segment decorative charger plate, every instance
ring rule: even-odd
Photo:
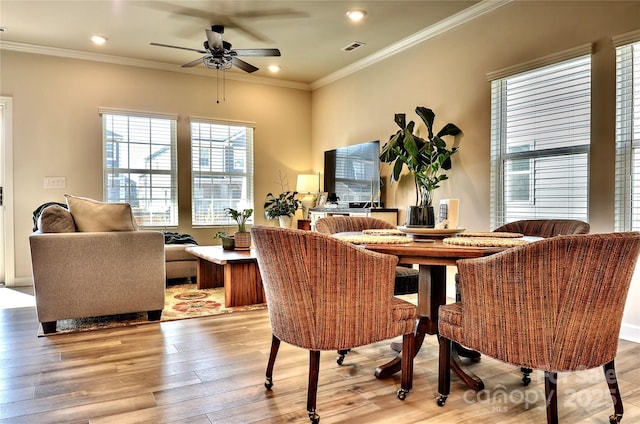
[[[447,244],[463,246],[486,247],[512,247],[530,243],[527,240],[511,238],[473,237],[451,237],[443,239],[443,243]]]
[[[363,235],[385,236],[389,236],[394,235],[403,236],[404,233],[402,231],[395,229],[365,229],[361,231]]]
[[[501,232],[465,232],[457,236],[462,237],[480,237],[501,238],[521,238],[525,236],[521,233]]]
[[[453,229],[441,229],[413,226],[409,227],[405,226],[399,226],[397,229],[404,233],[419,237],[443,237],[450,236],[461,233],[466,230],[461,228]]]
[[[360,234],[362,235],[343,235],[333,236],[336,238],[348,242],[356,244],[398,244],[411,243],[412,239],[403,235],[404,236],[388,235],[390,236],[370,235]]]

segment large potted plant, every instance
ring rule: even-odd
[[[246,226],[246,222],[253,212],[253,209],[248,209],[238,210],[231,208],[226,208],[225,210],[230,217],[235,220],[238,225],[238,229],[234,235],[234,250],[249,250],[251,245],[251,234],[247,231]]]
[[[296,199],[297,191],[285,191],[276,196],[271,193],[266,194],[267,199],[264,204],[265,212],[265,217],[269,220],[279,218],[279,225],[284,228],[289,228],[291,225],[292,219],[301,204],[300,200]]]
[[[449,179],[443,171],[451,169],[451,156],[458,150],[457,141],[462,132],[457,126],[451,123],[446,124],[441,130],[434,134],[433,127],[435,116],[433,110],[420,106],[415,111],[425,124],[427,131],[426,138],[422,138],[414,133],[415,125],[414,120],[407,123],[405,114],[395,114],[394,120],[400,128],[383,147],[380,156],[382,162],[394,164],[390,178],[391,183],[398,180],[405,165],[413,176],[416,190],[416,201],[415,206],[409,206],[407,213],[407,225],[416,225],[432,227],[436,224],[432,203],[434,190],[439,187],[440,182]],[[453,146],[449,149],[442,137],[451,136],[455,137]]]

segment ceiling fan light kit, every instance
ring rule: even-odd
[[[252,73],[260,69],[238,57],[272,57],[281,56],[280,51],[276,48],[236,49],[232,49],[232,44],[223,39],[224,25],[214,25],[209,29],[205,29],[206,39],[203,44],[204,50],[170,45],[158,43],[150,43],[151,45],[156,46],[173,48],[198,52],[204,56],[201,58],[182,65],[182,67],[192,67],[202,63],[209,69],[224,70],[230,69],[234,66],[248,73]]]

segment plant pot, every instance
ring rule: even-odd
[[[237,232],[234,234],[235,242],[235,246],[234,250],[250,250],[251,242],[251,234],[248,232]]]
[[[407,210],[406,226],[424,226],[430,228],[435,227],[435,221],[434,208],[431,206],[409,206]]]
[[[283,215],[278,217],[279,221],[279,226],[282,228],[291,228],[292,223],[293,219],[291,216],[285,215]]]
[[[234,236],[226,236],[221,238],[222,246],[223,250],[234,250],[235,246],[235,240]]]

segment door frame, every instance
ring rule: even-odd
[[[15,285],[14,225],[13,192],[13,99],[9,97],[0,96],[0,118],[2,122],[0,137],[1,160],[3,164],[3,202],[4,220],[0,225],[2,225],[4,254],[4,283],[7,287]]]

